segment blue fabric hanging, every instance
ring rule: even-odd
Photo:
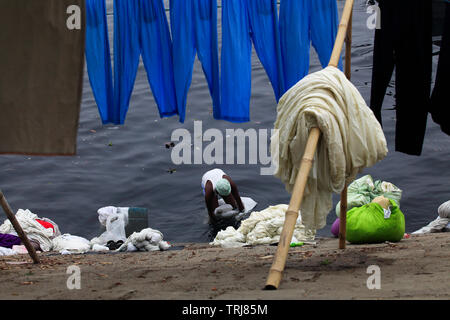
[[[196,52],[202,65],[203,70],[206,77],[213,104],[213,113],[215,118],[218,118],[218,113],[220,105],[219,67],[218,58],[217,17],[217,0],[170,0],[170,15],[173,45],[173,53],[176,91],[178,110],[180,117],[180,123],[185,121],[187,94],[191,84],[193,67]]]
[[[113,94],[112,70],[111,65],[110,48],[106,15],[105,0],[86,0],[86,35],[85,52],[87,69],[92,90],[97,104],[101,119],[103,124],[113,122],[112,116],[114,107]]]
[[[281,51],[278,24],[277,4],[276,0],[248,0],[243,2],[238,0],[224,0],[222,4],[222,27],[221,84],[221,106],[219,118],[225,120],[233,122],[246,122],[250,120],[250,113],[249,109],[251,93],[251,69],[252,39],[258,56],[270,79],[277,102],[284,91],[281,62]]]
[[[308,74],[310,61],[310,48],[311,42],[314,47],[318,55],[322,67],[327,67],[333,48],[339,25],[337,5],[336,0],[281,0],[280,5],[280,36],[283,65],[284,70],[285,88],[286,91]],[[339,67],[342,71],[342,62],[340,59]]]
[[[163,0],[114,0],[114,51],[114,84],[115,88],[114,95],[115,107],[113,117],[114,123],[123,124],[126,117],[139,63],[141,53],[147,74],[147,77],[159,110],[160,117],[167,117],[177,114],[177,108],[175,94],[172,54],[172,47],[167,19],[164,6]]]

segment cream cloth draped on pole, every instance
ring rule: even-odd
[[[277,119],[274,126],[275,132],[271,139],[271,146],[272,162],[276,167],[275,174],[285,185],[287,191],[292,192],[306,145],[310,129],[317,126],[322,134],[318,144],[312,169],[309,175],[301,208],[302,223],[308,228],[321,230],[326,224],[326,217],[332,208],[332,192],[338,193],[342,191],[346,183],[351,182],[362,169],[373,165],[384,158],[387,154],[387,144],[381,126],[356,88],[339,69],[330,66],[320,71],[306,76],[282,96],[277,107]]]

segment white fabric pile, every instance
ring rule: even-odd
[[[332,192],[338,193],[342,191],[346,182],[350,183],[363,168],[371,166],[385,157],[388,151],[386,141],[381,126],[357,89],[345,76],[341,71],[331,66],[305,77],[283,95],[279,102],[277,110],[277,119],[275,123],[275,132],[271,138],[271,147],[272,163],[276,166],[275,176],[279,177],[285,185],[287,190],[291,193],[294,185],[311,127],[318,127],[322,133],[318,144],[313,166],[308,179],[301,208],[302,216],[302,221],[309,229],[320,229],[326,225],[326,217],[332,208]]]
[[[220,246],[225,248],[236,247],[240,247],[246,245],[251,245],[272,244],[278,242],[281,234],[285,219],[285,214],[289,205],[281,204],[275,206],[271,206],[261,211],[256,211],[252,212],[249,218],[242,221],[241,225],[237,230],[230,226],[226,229],[218,233],[215,238],[210,244]],[[292,240],[291,242],[308,241],[313,241],[315,237],[315,230],[307,230],[303,224],[299,214],[295,227]]]
[[[53,229],[49,228],[47,229],[40,224],[36,219],[40,219],[37,215],[33,213],[29,210],[25,210],[19,209],[15,216],[18,222],[29,239],[36,241],[40,244],[40,248],[45,252],[52,250],[53,246],[52,238],[55,236]],[[17,234],[11,222],[7,218],[0,227],[0,233],[17,235]]]
[[[90,251],[91,247],[89,240],[78,236],[67,234],[63,234],[53,239],[53,250],[59,252],[63,254],[76,253],[84,253]]]
[[[123,244],[115,251],[148,251],[167,250],[172,246],[167,242],[163,240],[163,235],[160,231],[149,228],[145,228],[139,232],[135,232],[129,236]]]
[[[125,241],[126,239],[125,227],[128,223],[128,207],[119,207],[109,206],[98,209],[98,218],[101,224],[106,227],[106,231],[98,237],[94,237],[91,241],[91,245],[99,244],[100,245],[105,245],[109,240],[118,241],[120,240]]]
[[[429,224],[414,232],[411,234],[423,234],[439,232],[446,232],[450,231],[450,200],[440,205],[438,209],[438,217],[433,221],[429,223]]]

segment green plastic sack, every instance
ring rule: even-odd
[[[348,186],[347,193],[347,211],[355,207],[359,207],[369,203],[374,199],[379,196],[383,196],[396,202],[397,206],[400,206],[400,201],[402,194],[402,190],[397,187],[389,182],[378,180],[374,182],[370,175],[366,175],[354,181]],[[336,206],[336,214],[338,218],[340,215],[340,201]]]
[[[347,240],[351,243],[359,244],[360,243],[378,243],[387,241],[394,242],[398,242],[403,238],[405,231],[405,219],[403,214],[400,210],[395,201],[390,200],[390,216],[386,219],[384,209],[377,203],[371,203],[364,205],[361,207],[356,207],[347,212],[346,235]]]

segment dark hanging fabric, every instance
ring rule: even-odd
[[[114,0],[114,110],[111,121],[116,124],[123,124],[126,117],[139,63],[141,53],[150,86],[158,106],[160,117],[167,117],[177,114],[172,57],[172,45],[163,0]]]
[[[15,153],[39,155],[75,155],[84,68],[85,34],[85,0],[41,0],[37,1],[21,0],[1,0],[0,6],[0,153]],[[67,13],[69,6],[75,10]]]
[[[430,113],[431,113],[433,121],[440,125],[443,132],[450,135],[450,2],[446,2],[445,15],[445,21],[444,25],[438,64],[435,86],[432,92]]]
[[[280,29],[281,45],[284,73],[284,82],[286,91],[308,74],[310,63],[310,50],[311,42],[317,53],[323,68],[328,65],[334,45],[339,23],[337,5],[336,0],[281,0],[280,5]],[[339,67],[342,71],[342,62],[340,59]]]
[[[99,111],[101,119],[103,124],[114,122],[113,116],[114,110],[114,99],[111,62],[109,37],[108,36],[108,29],[106,13],[105,0],[86,0],[86,47],[85,52],[87,69],[91,86]]]
[[[446,3],[448,4],[449,0],[432,0],[432,33],[433,37],[440,36],[442,36],[443,33],[443,29],[446,12]]]
[[[235,122],[246,122],[250,120],[250,113],[249,109],[251,93],[251,68],[252,40],[257,54],[269,77],[277,101],[284,92],[284,86],[282,72],[281,52],[278,27],[277,1],[273,0],[250,0],[246,1],[232,0],[223,0],[222,5],[222,42],[221,65],[221,101],[220,114],[215,118]]]
[[[375,33],[371,98],[370,106],[380,123],[382,123],[381,110],[385,94],[395,67],[396,105],[396,125],[395,150],[401,152],[412,155],[421,155],[426,128],[427,116],[430,105],[431,73],[432,68],[431,1],[427,0],[380,0],[379,4],[381,12],[381,29],[377,29]]]
[[[193,68],[196,52],[202,65],[203,70],[206,77],[213,104],[213,114],[217,119],[220,106],[219,70],[218,49],[217,20],[217,0],[170,0],[170,13],[173,47],[173,53],[175,76],[175,81],[178,111],[180,118],[180,122],[184,122],[185,118],[187,97],[188,91],[191,84]]]

